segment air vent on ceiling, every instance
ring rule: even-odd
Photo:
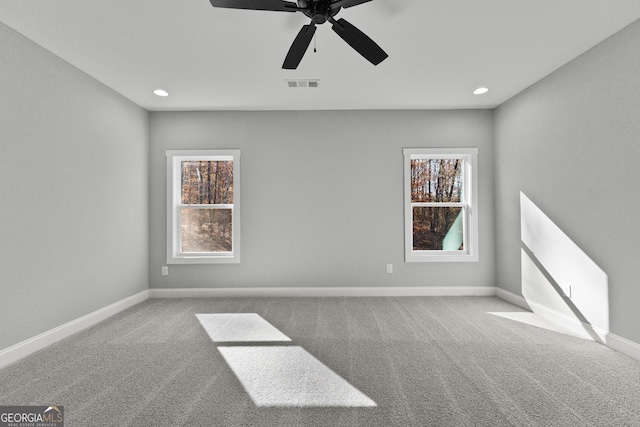
[[[319,85],[319,80],[317,79],[313,79],[311,80],[286,80],[288,87],[293,88],[299,88],[297,87],[306,88],[317,88]]]

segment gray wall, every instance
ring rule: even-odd
[[[150,208],[150,286],[154,288],[175,287],[280,287],[391,286],[494,286],[493,173],[493,115],[491,111],[470,110],[462,111],[184,112],[155,112],[150,114]],[[165,149],[238,148],[242,150],[242,262],[234,265],[170,265],[168,276],[161,276],[161,266],[165,265],[166,193]],[[403,263],[403,147],[479,147],[480,263]],[[394,274],[386,274],[386,263],[394,264]]]
[[[79,70],[0,23],[0,201],[0,350],[148,288],[148,113]]]
[[[636,259],[640,253],[640,222],[638,218],[640,205],[640,21],[637,21],[499,107],[495,114],[496,150],[495,168],[496,196],[497,278],[499,286],[518,295],[521,291],[520,192],[524,193],[543,212],[608,275],[610,330],[616,334],[640,343],[640,285],[640,262]]]
[[[639,173],[640,97],[640,22],[636,22],[501,106],[494,112],[488,111],[158,112],[150,114],[0,23],[0,191],[3,208],[0,212],[0,350],[147,288],[179,287],[430,286],[494,286],[521,294],[520,195],[521,191],[608,275],[611,332],[640,343],[639,285],[638,241]],[[160,266],[165,265],[166,190],[164,149],[237,148],[242,149],[242,263],[238,265],[171,265],[169,276],[160,276]],[[402,147],[479,147],[480,205],[480,263],[403,263]],[[394,263],[394,274],[385,274],[386,263]]]

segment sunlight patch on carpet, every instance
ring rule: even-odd
[[[536,327],[580,338],[587,338],[587,336],[578,334],[555,323],[545,319],[535,313],[529,312],[487,312],[489,314],[514,321]]]
[[[240,346],[226,347],[220,346],[218,349],[241,383],[255,404],[262,407],[376,407],[376,403],[329,368],[301,347],[297,346]]]
[[[217,313],[215,314],[196,314],[196,316],[207,333],[213,342],[264,342],[268,341],[273,342],[290,341],[292,340],[256,313]]]

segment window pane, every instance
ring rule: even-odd
[[[233,161],[181,161],[182,174],[181,183],[181,204],[233,204]]]
[[[462,202],[463,164],[463,159],[411,159],[411,202]]]
[[[182,233],[181,252],[232,252],[232,209],[211,209],[181,208],[181,225]]]
[[[455,251],[464,249],[463,238],[463,208],[459,207],[413,207],[413,250],[440,250]]]

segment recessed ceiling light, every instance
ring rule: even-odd
[[[486,87],[479,87],[473,91],[473,94],[478,95],[484,94],[488,92],[490,90]]]
[[[170,94],[168,92],[162,89],[157,89],[153,91],[154,94],[161,97],[166,97]]]

